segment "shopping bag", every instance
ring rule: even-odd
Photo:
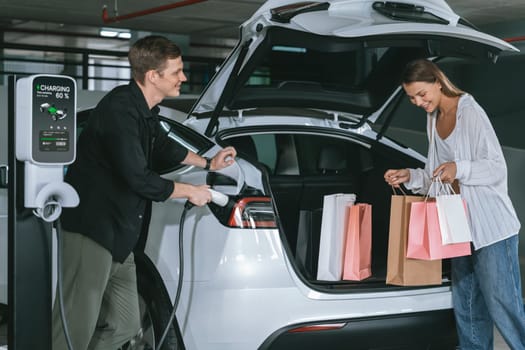
[[[405,286],[432,285],[438,285],[442,283],[442,264],[440,260],[435,260],[431,261],[425,260],[410,259],[406,257],[408,233],[408,225],[410,213],[410,204],[416,202],[424,201],[424,197],[407,195],[398,195],[394,194],[391,198],[387,263],[387,270],[386,283],[394,285]]]
[[[472,237],[468,221],[466,203],[459,194],[437,195],[436,200],[437,211],[442,240],[443,244],[459,243],[472,241]]]
[[[298,228],[298,235],[296,245],[295,258],[297,265],[301,272],[305,275],[307,279],[315,279],[317,271],[318,257],[320,239],[320,235],[322,212],[322,208],[310,210],[300,210]]]
[[[372,238],[372,224],[371,222],[372,208],[370,204],[362,203],[356,203],[348,209],[349,213],[346,234],[346,239],[344,255],[343,272],[343,280],[351,280],[360,281],[372,275],[371,262],[372,246],[371,242]]]
[[[355,194],[347,194],[339,193],[337,194],[325,195],[323,199],[323,206],[318,263],[317,280],[333,281],[337,281],[342,279],[344,242],[346,229],[346,208],[354,204],[356,198]]]
[[[411,203],[410,208],[410,214],[408,234],[407,257],[413,259],[434,260],[469,255],[471,254],[470,242],[447,244],[443,244],[442,241],[436,202],[430,200],[426,200],[422,202]]]

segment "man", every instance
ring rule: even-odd
[[[186,198],[195,205],[200,206],[212,201],[207,185],[196,186],[183,183],[176,183],[162,178],[152,168],[154,154],[162,154],[162,158],[211,170],[219,170],[233,163],[236,152],[234,148],[228,147],[220,151],[211,159],[204,158],[169,140],[159,127],[157,105],[166,97],[179,96],[181,84],[186,81],[180,49],[172,42],[162,36],[149,36],[136,41],[128,54],[133,80],[127,85],[116,87],[104,97],[93,111],[88,124],[79,137],[76,161],[69,168],[64,180],[75,188],[81,198],[78,208],[64,209],[61,220],[63,228],[63,284],[65,313],[71,340],[74,350],[97,349],[115,350],[136,335],[140,328],[138,297],[133,251],[152,201],[164,201],[170,198]],[[53,350],[68,349],[56,302],[53,312]]]

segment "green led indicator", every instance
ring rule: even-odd
[[[36,86],[36,90],[39,91],[40,91],[40,84],[37,84]]]
[[[53,115],[54,114],[58,113],[57,112],[57,108],[53,106],[52,106],[48,108],[48,112]]]

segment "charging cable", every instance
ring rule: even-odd
[[[62,235],[61,228],[59,220],[55,220],[53,223],[53,227],[54,227],[56,231],[57,241],[57,271],[58,269],[57,278],[57,295],[61,320],[62,325],[68,349],[69,350],[73,350],[73,347],[68,328],[64,309],[63,294],[62,262]]]
[[[195,206],[190,201],[186,201],[181,216],[179,226],[179,273],[176,294],[174,302],[172,311],[170,315],[169,320],[164,330],[161,338],[160,338],[159,343],[155,348],[155,350],[160,350],[164,342],[170,327],[174,319],[179,302],[182,289],[184,268],[183,245],[183,228],[186,215],[187,211]],[[212,202],[222,207],[226,206],[229,201],[229,197],[222,193],[209,189],[212,197]],[[182,336],[182,331],[180,333]]]
[[[179,302],[182,289],[184,267],[183,248],[183,228],[186,215],[187,211],[194,206],[190,201],[186,201],[181,216],[179,226],[179,272],[177,288],[173,308],[171,313],[167,324],[159,341],[159,344],[155,348],[155,350],[160,350],[164,342],[166,337],[174,318]]]
[[[58,302],[61,321],[68,350],[73,350],[72,342],[70,336],[68,328],[64,309],[63,296],[62,259],[62,250],[61,227],[58,219],[60,216],[62,209],[60,202],[50,198],[42,207],[33,210],[34,215],[46,222],[52,223],[52,228],[54,228],[56,232],[57,244],[57,293],[56,297]]]
[[[33,214],[44,221],[51,223],[56,232],[57,244],[57,293],[56,297],[58,301],[60,316],[66,342],[68,350],[73,350],[73,347],[67,324],[64,308],[63,292],[62,259],[62,233],[59,220],[63,206],[69,207],[78,205],[78,195],[74,189],[69,185],[64,183],[54,182],[56,183],[50,183],[43,187],[36,197],[35,204],[36,208],[33,210]]]

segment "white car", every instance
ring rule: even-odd
[[[183,227],[184,269],[182,295],[176,315],[186,349],[348,349],[450,349],[456,348],[456,337],[451,301],[448,262],[444,263],[443,282],[441,286],[406,287],[385,284],[391,190],[382,179],[386,168],[421,166],[424,159],[420,154],[389,139],[384,135],[390,120],[407,100],[399,86],[400,73],[407,62],[415,58],[496,60],[501,51],[516,51],[514,47],[501,40],[478,31],[454,13],[444,1],[354,1],[301,2],[270,0],[242,25],[239,43],[197,101],[182,126],[166,126],[174,138],[201,154],[212,157],[221,146],[233,145],[240,151],[236,164],[220,173],[207,173],[199,169],[184,167],[171,170],[169,164],[165,164],[165,176],[182,182],[207,183],[217,190],[229,195],[230,203],[225,209],[214,205],[188,210]],[[373,221],[372,276],[362,281],[317,281],[316,270],[320,213],[324,195],[337,192],[356,193],[358,201],[372,204]],[[183,201],[154,204],[149,231],[144,239],[144,262],[139,264],[139,286],[157,335],[174,298],[177,284],[179,218],[183,210]],[[313,231],[307,255],[296,255],[297,243],[305,233],[300,217],[310,214]],[[160,112],[169,117],[169,107]]]
[[[224,207],[211,204],[205,207],[185,209],[185,201],[177,200],[153,204],[148,232],[143,233],[135,251],[139,288],[143,309],[143,342],[146,348],[155,348],[169,319],[176,293],[179,276],[179,232],[183,242],[183,282],[176,316],[181,333],[171,326],[163,349],[175,349],[182,341],[186,349],[204,350],[299,349],[456,349],[457,341],[451,299],[449,262],[444,261],[443,280],[440,286],[403,287],[386,284],[386,271],[391,190],[382,179],[387,168],[423,166],[424,156],[385,136],[392,118],[400,114],[408,103],[399,85],[400,73],[407,62],[415,58],[495,60],[502,51],[516,51],[514,47],[504,41],[478,31],[457,15],[442,0],[412,1],[334,0],[322,2],[296,2],[289,0],[269,0],[241,26],[239,42],[190,111],[187,119],[181,124],[173,120],[174,111],[168,103],[161,108],[162,125],[174,140],[202,155],[212,156],[222,147],[234,144],[239,154],[235,164],[217,173],[208,173],[201,169],[173,164],[160,156],[155,167],[165,178],[197,184],[207,183],[214,189],[228,195],[229,203]],[[355,193],[358,201],[372,204],[372,276],[362,281],[318,281],[316,277],[320,214],[324,194]],[[303,217],[310,217],[311,229],[306,254],[297,254],[297,244],[306,244]]]

